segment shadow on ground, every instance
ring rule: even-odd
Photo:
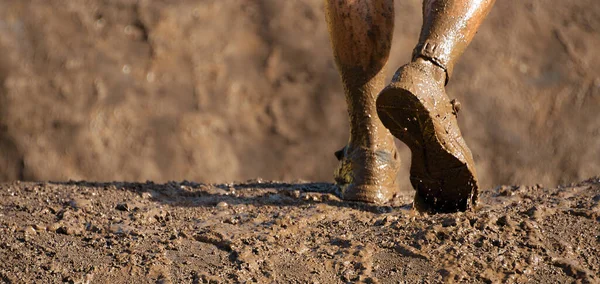
[[[66,186],[77,186],[81,188],[110,188],[120,190],[125,190],[140,194],[149,194],[154,201],[172,206],[189,207],[213,207],[224,203],[229,205],[250,204],[257,206],[303,206],[321,203],[332,206],[350,208],[375,213],[385,213],[400,209],[407,210],[411,208],[411,200],[409,195],[401,193],[388,204],[382,205],[377,205],[358,202],[341,200],[339,187],[332,183],[316,182],[279,182],[256,180],[251,180],[243,183],[208,184],[186,181],[180,182],[156,183],[149,181],[145,183],[127,182],[88,182],[84,181],[50,182],[52,184]]]

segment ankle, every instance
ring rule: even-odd
[[[447,70],[443,67],[439,65],[435,62],[426,57],[417,57],[412,60],[412,62],[425,67],[427,72],[431,74],[432,74],[434,80],[437,81],[443,81],[443,82],[445,86],[448,82],[449,78]]]
[[[395,149],[395,144],[393,135],[386,129],[376,116],[370,121],[364,121],[360,125],[352,126],[351,128],[350,139],[348,145],[349,150],[353,150],[361,148],[372,150],[388,150]]]

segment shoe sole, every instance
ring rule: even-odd
[[[341,196],[342,200],[369,203],[374,204],[381,205],[385,204],[391,200],[396,194],[386,186],[374,185],[349,185],[342,190]]]
[[[403,142],[411,149],[412,155],[410,181],[417,192],[415,198],[415,208],[421,211],[426,211],[434,213],[447,213],[468,210],[476,201],[478,188],[470,151],[463,140],[449,101],[441,101],[448,105],[444,115],[439,115],[427,107],[411,89],[416,89],[426,82],[416,82],[412,80],[410,84],[394,83],[382,91],[377,100],[377,111],[380,119],[385,127],[397,138]],[[471,160],[471,165],[466,161]]]
[[[363,151],[355,152],[349,157],[345,157],[343,150],[336,152],[336,156],[341,162],[336,171],[335,175],[336,183],[340,190],[339,195],[343,200],[364,202],[378,204],[384,204],[391,200],[397,193],[398,189],[395,180],[399,166],[399,162],[395,150],[391,153],[381,151],[367,152]]]

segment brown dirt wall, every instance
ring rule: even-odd
[[[114,180],[145,181],[190,180],[202,182],[222,182],[260,177],[268,179],[330,181],[336,163],[333,153],[344,145],[348,134],[345,104],[330,50],[321,0],[289,1],[184,0],[170,1],[96,0],[76,1],[0,0],[0,180]],[[456,69],[447,91],[464,105],[459,118],[465,137],[472,148],[484,188],[499,184],[555,184],[580,180],[600,173],[600,52],[600,6],[596,0],[560,1],[526,0],[522,1],[498,1]],[[407,61],[417,38],[421,21],[419,0],[396,1],[396,27],[388,74]],[[410,154],[401,146],[404,169],[400,177],[403,189],[410,188],[407,176]]]

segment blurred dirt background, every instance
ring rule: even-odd
[[[175,0],[0,0],[0,180],[115,180],[144,181],[191,180],[201,182],[221,182],[261,177],[265,179],[331,181],[336,161],[332,153],[345,145],[348,133],[346,112],[341,85],[332,59],[321,0],[291,1]],[[580,180],[600,173],[600,52],[600,3],[596,0],[558,1],[543,0],[499,1],[460,62],[448,87],[449,94],[464,105],[459,119],[466,139],[473,151],[484,188],[499,184],[555,184]],[[390,76],[396,68],[408,61],[421,24],[421,0],[396,1],[397,16],[393,50],[388,69]],[[410,153],[403,147],[404,173],[401,178],[403,188],[410,189],[407,176]]]

